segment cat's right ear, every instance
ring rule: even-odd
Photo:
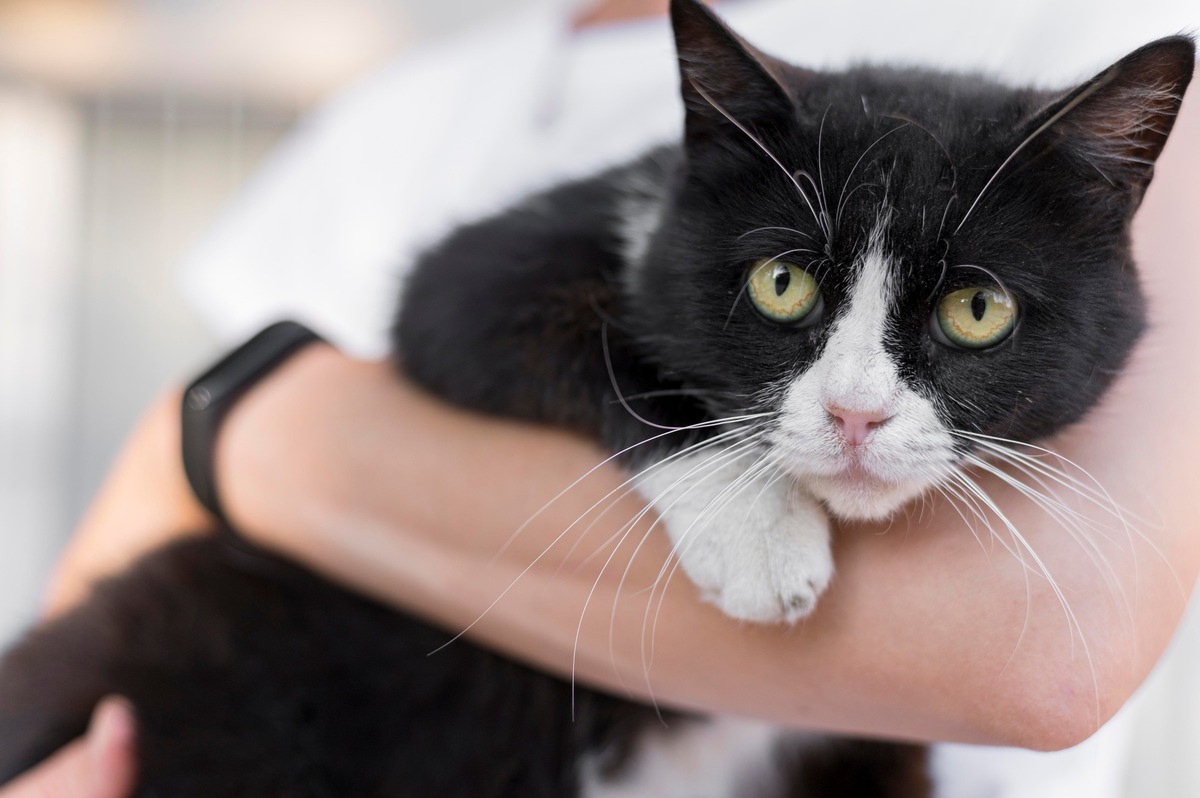
[[[778,77],[787,66],[753,48],[734,33],[699,0],[672,0],[670,10],[680,68],[681,92],[685,108],[685,145],[690,152],[717,143],[734,144],[743,147],[770,137],[771,130],[792,125],[794,121],[794,106]]]
[[[1138,201],[1152,177],[1155,162],[1167,141],[1195,67],[1196,49],[1191,37],[1173,36],[1143,46],[1063,97],[1042,112],[1042,118],[1034,122],[1053,137],[1052,142],[1073,158],[1084,172],[1098,176],[1113,186],[1128,189]]]

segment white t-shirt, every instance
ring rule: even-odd
[[[284,315],[309,322],[351,352],[382,355],[403,272],[421,249],[460,222],[488,213],[542,186],[622,160],[657,142],[678,138],[682,118],[672,41],[666,19],[614,25],[572,34],[560,4],[544,0],[494,25],[410,54],[329,103],[301,125],[228,209],[183,265],[184,292],[217,332],[233,342]],[[1151,0],[1110,2],[1018,0],[993,5],[927,0],[906,2],[745,0],[720,6],[732,27],[764,51],[810,67],[840,67],[856,62],[905,63],[984,71],[1018,83],[1062,87],[1088,78],[1133,48],[1164,35],[1200,28],[1200,5],[1194,0]],[[937,746],[934,763],[946,796],[965,798],[1114,798],[1121,794],[1131,735],[1129,709],[1082,747],[1052,755],[955,745]]]
[[[614,25],[572,35],[557,2],[540,0],[506,21],[413,53],[327,104],[300,126],[229,208],[184,264],[184,292],[217,332],[235,341],[283,314],[313,322],[340,344],[360,354],[382,355],[403,272],[421,249],[458,223],[495,210],[516,198],[567,176],[585,174],[679,135],[682,116],[672,42],[666,19]],[[992,5],[930,0],[906,2],[745,0],[721,6],[721,13],[737,31],[766,52],[812,67],[838,67],[857,62],[905,63],[982,70],[1016,82],[1055,86],[1084,80],[1141,43],[1200,25],[1200,5],[1194,0],[1154,0],[1109,2],[1017,0]]]

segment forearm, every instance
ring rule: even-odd
[[[668,552],[666,535],[651,531],[649,517],[630,533],[611,562],[603,543],[644,507],[637,494],[626,496],[600,519],[569,525],[626,479],[615,467],[603,466],[546,509],[497,557],[503,544],[553,497],[604,457],[594,446],[551,431],[474,417],[446,407],[396,380],[387,365],[354,363],[316,350],[250,396],[232,416],[218,471],[229,476],[224,495],[252,534],[333,576],[496,647],[564,675],[672,705],[763,716],[797,725],[904,737],[1059,747],[1081,740],[1120,707],[1158,660],[1180,618],[1200,564],[1200,492],[1193,486],[1200,469],[1200,424],[1192,406],[1200,392],[1200,361],[1194,354],[1200,323],[1192,305],[1200,290],[1200,231],[1192,218],[1200,203],[1200,118],[1186,107],[1134,229],[1154,324],[1125,376],[1088,421],[1051,446],[1082,468],[1045,457],[1092,497],[1083,499],[1047,477],[1025,482],[1066,502],[1057,517],[989,475],[976,476],[1024,542],[994,514],[968,524],[975,502],[937,497],[883,528],[842,527],[835,536],[838,576],[813,617],[797,628],[739,626],[700,600],[685,576],[674,572],[662,592],[651,592]],[[1109,512],[1108,497],[1129,510],[1120,518]]]
[[[651,532],[649,518],[634,529],[611,562],[603,543],[644,506],[637,495],[626,496],[581,537],[593,515],[554,540],[594,503],[621,486],[625,476],[614,467],[601,467],[525,527],[499,557],[496,552],[543,504],[602,459],[592,446],[557,433],[471,416],[443,406],[395,379],[386,365],[349,362],[328,350],[304,355],[248,398],[230,418],[218,471],[232,476],[223,489],[233,515],[259,540],[298,556],[323,572],[459,631],[469,626],[472,637],[559,673],[671,705],[762,716],[797,725],[896,736],[1056,747],[1083,738],[1120,706],[1161,652],[1186,598],[1160,559],[1098,511],[1114,542],[1090,535],[1115,573],[1113,586],[1084,548],[1036,507],[981,479],[1060,585],[1073,617],[1072,621],[1028,554],[1024,566],[995,542],[977,543],[957,514],[939,501],[884,528],[841,528],[837,537],[838,578],[813,618],[795,630],[737,625],[700,600],[684,575],[675,572],[663,594],[650,592],[669,550],[665,534]],[[1155,543],[1175,565],[1181,585],[1190,586],[1196,557],[1188,536],[1154,529]],[[1092,431],[1062,445],[1091,468],[1111,443]],[[1118,465],[1096,474],[1111,489],[1133,491]],[[273,438],[299,430],[285,463],[271,455]],[[1012,539],[995,520],[998,542]],[[317,383],[341,386],[337,392],[315,390]],[[627,573],[628,556],[644,540]],[[299,391],[311,400],[289,402]]]

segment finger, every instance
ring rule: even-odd
[[[136,737],[135,722],[132,708],[123,698],[109,697],[100,703],[94,713],[87,739],[89,778],[85,789],[77,794],[97,798],[127,798],[133,791],[136,773],[135,751]]]
[[[134,759],[135,725],[131,709],[127,703],[117,698],[107,698],[95,709],[87,735],[83,738],[71,743],[33,770],[0,791],[0,798],[129,798],[134,788],[136,769]]]

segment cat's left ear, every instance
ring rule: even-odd
[[[772,130],[794,124],[794,106],[780,79],[785,69],[797,74],[801,71],[759,52],[740,38],[698,0],[672,0],[670,10],[679,62],[682,96],[686,110],[685,143],[690,151],[715,143],[752,146],[752,138],[768,137]]]
[[[1056,137],[1063,150],[1077,161],[1082,170],[1101,176],[1112,184],[1129,188],[1137,202],[1153,176],[1154,164],[1167,141],[1195,66],[1196,50],[1191,37],[1173,36],[1143,46],[1043,110],[1034,122],[1036,128]]]

